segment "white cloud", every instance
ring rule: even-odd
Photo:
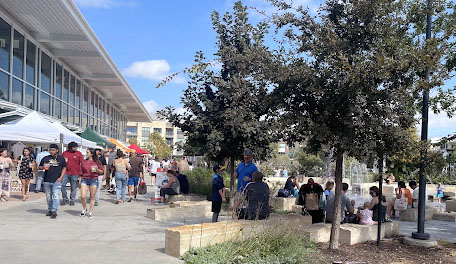
[[[108,9],[116,7],[124,6],[128,6],[133,7],[137,5],[138,4],[134,1],[125,0],[75,0],[75,3],[81,8],[101,8]]]
[[[129,77],[140,78],[146,79],[159,82],[172,74],[171,71],[170,73],[171,68],[169,64],[166,60],[148,60],[144,61],[138,61],[131,64],[130,66],[123,70],[124,74]],[[172,80],[173,83],[178,83],[180,84],[185,83],[185,79],[180,76],[175,76]]]
[[[435,138],[439,138],[447,136],[456,132],[456,117],[451,118],[447,116],[446,112],[441,112],[437,114],[430,109],[428,119],[428,131],[429,137]],[[417,126],[419,135],[421,132],[421,121]]]
[[[147,101],[143,102],[143,104],[146,109],[150,114],[154,120],[158,119],[158,118],[156,114],[157,111],[164,109],[164,107],[152,100]],[[183,107],[179,107],[174,111],[178,114],[183,114],[185,111]]]

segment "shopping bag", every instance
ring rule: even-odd
[[[308,193],[306,194],[305,195],[305,206],[307,210],[319,210],[319,198],[317,193]]]
[[[139,184],[138,189],[138,193],[141,194],[146,194],[147,192],[147,186],[145,182],[143,181],[142,180]]]

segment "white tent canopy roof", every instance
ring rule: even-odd
[[[97,146],[96,143],[85,139],[79,136],[70,130],[68,129],[57,121],[56,121],[51,124],[51,125],[55,127],[58,131],[64,135],[64,143],[67,144],[73,141],[77,143],[81,146],[83,147],[90,148],[94,148]]]

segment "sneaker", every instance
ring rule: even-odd
[[[70,201],[69,204],[70,206],[74,206],[75,204],[75,202],[74,201]]]
[[[52,215],[52,211],[48,211],[46,215],[47,216],[51,216]]]
[[[63,200],[62,201],[60,204],[62,206],[66,205],[68,202],[69,201]]]
[[[90,219],[93,218],[93,213],[91,211],[88,215],[89,220]]]
[[[95,206],[98,206],[98,201],[96,201],[95,204]]]
[[[56,212],[52,212],[51,216],[50,217],[51,219],[55,219],[57,217],[57,213]]]
[[[86,210],[82,210],[80,214],[80,217],[82,217],[86,216],[87,211]]]

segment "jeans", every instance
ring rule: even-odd
[[[40,191],[41,189],[42,182],[44,178],[44,172],[46,171],[38,171],[37,178],[36,186],[35,189],[36,191]]]
[[[96,194],[96,198],[95,201],[97,202],[99,201],[99,197],[100,191],[102,185],[103,179],[103,175],[99,175],[98,178],[98,186]]]
[[[79,183],[79,175],[73,175],[65,174],[63,179],[62,182],[62,197],[64,201],[68,201],[69,200],[74,202],[76,199],[77,190]],[[71,188],[70,199],[68,199],[66,187],[66,185],[68,182],[69,180]]]
[[[62,188],[62,183],[57,181],[53,183],[49,182],[44,182],[44,190],[45,190],[48,207],[48,210],[53,212],[57,212],[59,204],[60,193]]]
[[[116,191],[116,197],[118,201],[120,197],[122,201],[126,201],[126,195],[127,183],[126,174],[123,172],[117,172],[115,173]]]

